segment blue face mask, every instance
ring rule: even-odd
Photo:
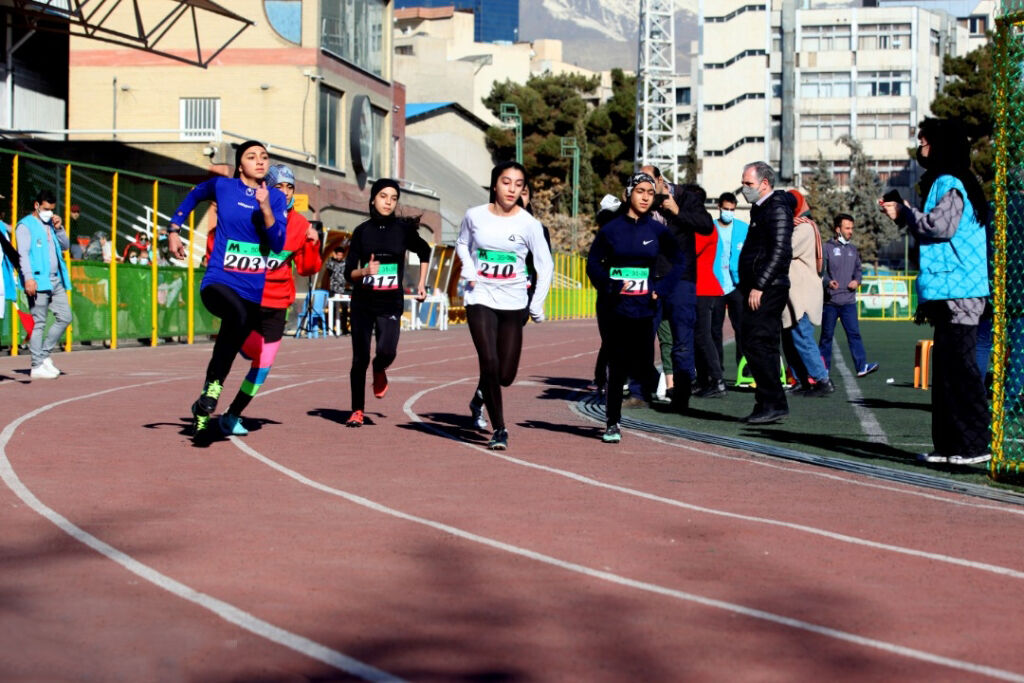
[[[295,203],[295,201],[294,194],[291,199],[289,201],[286,208],[290,211],[292,209]]]
[[[724,224],[730,224],[734,219],[734,212],[731,210],[720,210],[720,222]]]

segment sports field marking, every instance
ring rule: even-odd
[[[398,510],[361,496],[321,483],[285,466],[253,449],[236,436],[229,439],[245,454],[297,482],[329,495],[335,496],[370,510],[433,529],[458,538],[595,579],[780,625],[928,663],[1003,680],[1024,683],[1024,675],[1014,672],[943,656],[757,609],[626,577],[610,572],[592,568],[483,536],[446,524]],[[449,383],[444,386],[477,379],[473,377]]]
[[[300,635],[276,626],[230,604],[194,589],[152,568],[85,531],[40,501],[21,481],[15,472],[7,455],[6,447],[18,427],[25,422],[49,410],[71,402],[89,399],[118,391],[154,385],[177,380],[167,379],[156,381],[115,387],[50,403],[22,415],[6,425],[0,434],[0,477],[11,491],[28,507],[77,541],[89,547],[144,580],[176,596],[194,604],[251,633],[352,675],[368,681],[397,682],[404,680]]]
[[[844,543],[926,559],[975,570],[983,571],[1014,579],[1024,579],[1024,571],[906,547],[878,542],[792,522],[731,512],[702,506],[615,484],[611,484],[574,472],[527,461],[465,441],[421,419],[411,408],[420,398],[430,392],[475,379],[463,378],[419,391],[410,397],[403,406],[403,410],[411,420],[420,424],[425,428],[485,455],[514,464],[546,472],[584,484],[680,508],[725,518],[789,529],[822,537]]]
[[[851,406],[860,423],[861,427],[869,442],[889,445],[888,438],[884,430],[871,410],[862,405],[863,395],[856,383],[856,379],[848,367],[842,354],[838,348],[832,367],[837,368],[843,379],[844,387]]]

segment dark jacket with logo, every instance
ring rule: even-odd
[[[796,199],[786,191],[776,190],[759,205],[755,204],[751,210],[751,221],[748,233],[739,258],[740,289],[745,293],[755,289],[763,291],[770,286],[790,286],[788,272],[792,257],[792,237]]]
[[[659,209],[677,243],[683,263],[681,274],[675,281],[682,280],[696,284],[696,264],[695,233],[708,236],[715,231],[714,220],[697,195],[690,192],[674,192],[675,198],[680,213],[673,215],[669,210]],[[656,277],[663,278],[672,270],[673,264],[666,256],[662,255],[658,259],[656,270]]]

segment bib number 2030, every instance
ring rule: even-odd
[[[622,281],[622,288],[619,294],[633,296],[642,296],[648,294],[649,268],[641,268],[613,267],[610,271],[610,275],[612,279]]]
[[[515,277],[515,265],[517,257],[515,252],[478,249],[479,270],[478,274],[483,278],[495,280],[503,280]]]
[[[365,275],[363,283],[376,291],[398,289],[398,263],[389,264],[381,263],[378,268],[377,275]]]

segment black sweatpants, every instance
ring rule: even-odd
[[[725,314],[725,297],[715,296],[697,296],[697,315],[695,329],[696,366],[698,383],[704,388],[723,379],[722,360],[722,330]]]
[[[498,310],[483,305],[475,304],[466,306],[467,321],[478,356],[480,377],[479,384],[487,411],[495,431],[505,428],[501,387],[508,387],[514,382],[518,369],[522,346],[523,319],[527,314],[526,309],[508,310]]]
[[[609,367],[608,389],[606,393],[606,425],[617,425],[621,418],[622,394],[620,389],[628,377],[641,378],[650,377],[654,361],[654,340],[655,334],[652,317],[638,318],[631,318],[610,312],[602,314],[604,323],[601,327],[602,347],[606,350]],[[645,399],[649,400],[656,389],[649,381],[642,388]]]
[[[201,289],[201,298],[203,303],[210,312],[221,320],[220,326],[206,374],[206,382],[219,381],[222,385],[229,373],[234,360],[251,331],[259,324],[261,317],[259,304],[244,299],[228,285],[215,283]]]
[[[744,305],[744,296],[738,287],[724,297],[725,304],[729,320],[734,332],[735,361],[738,368],[740,361],[743,356],[743,349],[741,340],[742,332],[742,325]],[[722,364],[724,368],[724,361],[723,348],[719,339],[719,355],[723,360]]]
[[[365,394],[366,372],[370,364],[370,353],[371,337],[376,330],[376,346],[372,369],[377,373],[388,368],[396,358],[401,326],[401,314],[376,312],[368,307],[356,304],[352,306],[350,313],[351,335],[353,351],[353,358],[350,376],[352,410],[363,410],[365,406]]]
[[[759,308],[753,311],[746,303],[743,312],[742,341],[750,372],[756,383],[754,412],[789,408],[780,378],[780,350],[782,327],[782,313],[788,300],[789,285],[774,285],[763,290]]]
[[[932,435],[935,452],[945,455],[979,455],[989,452],[990,418],[985,389],[975,358],[977,339],[977,326],[961,325],[948,322],[936,322],[934,330],[934,344],[932,354]]]

